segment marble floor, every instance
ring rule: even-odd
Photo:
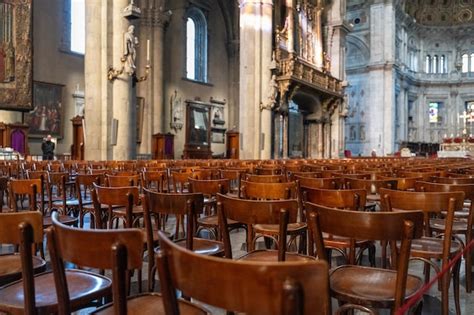
[[[441,314],[440,294],[435,284],[423,297],[423,310],[422,314]],[[461,310],[462,314],[474,314],[474,292],[470,294],[466,293],[465,286],[465,279],[466,275],[463,262],[461,270],[461,283],[460,294]],[[244,230],[239,230],[232,232],[231,236],[233,247],[233,253],[234,257],[238,257],[244,254],[245,233]],[[410,266],[410,273],[413,274],[422,276],[423,267],[421,262],[413,261]],[[205,306],[210,310],[212,314],[220,315],[224,315],[226,311],[209,306]],[[450,314],[455,314],[454,307],[454,303],[452,289],[450,291]],[[10,246],[0,246],[0,254],[10,251],[13,248]],[[132,293],[138,293],[136,279],[133,279],[134,283],[132,287]],[[93,309],[86,309],[75,313],[76,314],[89,314]],[[144,261],[143,272],[144,272],[143,279],[147,279],[146,269],[147,263]],[[333,310],[337,310],[337,302],[333,299]],[[333,257],[333,267],[337,264],[338,259]],[[381,314],[389,314],[389,311],[381,311]],[[258,246],[263,248],[263,242],[259,242]],[[86,217],[86,228],[89,222],[88,217]],[[368,264],[368,260],[365,257],[364,261]],[[170,231],[173,231],[173,227],[170,225]],[[145,280],[142,286],[146,287]]]

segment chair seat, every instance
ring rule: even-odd
[[[144,211],[142,206],[134,206],[132,210],[132,214],[135,216],[138,216],[143,215]],[[114,209],[112,210],[114,215],[125,216],[126,214],[126,209],[121,207],[121,208]]]
[[[66,215],[59,215],[59,221],[64,224],[67,225],[74,225],[78,220],[78,218],[73,217]],[[43,228],[45,229],[51,226],[52,226],[52,220],[50,216],[44,216],[43,219]]]
[[[252,261],[261,261],[272,262],[270,261],[277,262],[278,260],[278,250],[256,250],[251,252],[250,252],[239,258],[239,260]],[[290,252],[289,252],[287,252],[285,257],[286,261],[312,261],[316,259],[314,257]]]
[[[201,217],[197,219],[197,222],[198,224],[203,226],[214,227],[218,226],[218,217],[217,215],[213,215],[211,216]],[[227,223],[229,226],[234,225],[242,225],[238,222],[230,219],[227,219]]]
[[[466,233],[467,231],[467,221],[455,220],[454,219],[452,228],[454,234]],[[445,221],[444,219],[434,218],[435,219],[430,219],[430,226],[432,230],[437,231],[444,232],[445,230]]]
[[[222,242],[211,240],[199,238],[193,238],[193,252],[204,255],[215,256],[223,256],[224,252],[224,246]],[[176,241],[176,245],[177,244],[182,247],[186,247],[186,241],[187,240],[184,239]]]
[[[280,226],[277,224],[256,224],[255,226],[254,224],[254,229],[255,233],[265,234],[269,234],[274,235],[279,233]],[[287,234],[295,234],[300,233],[306,230],[307,228],[307,224],[303,222],[300,222],[296,223],[292,223],[288,224]]]
[[[424,237],[412,240],[411,251],[411,257],[421,257],[437,259],[442,259],[443,247],[443,239],[431,237]],[[450,255],[452,256],[462,250],[462,245],[456,241],[452,241],[450,251]]]
[[[339,300],[347,302],[352,302],[358,304],[363,300],[365,306],[380,307],[386,308],[391,306],[394,302],[394,297],[396,277],[396,271],[384,269],[349,265],[345,265],[336,268],[330,271],[330,283],[331,295]],[[406,289],[405,298],[407,299],[414,295],[423,286],[423,282],[418,276],[408,275]]]
[[[80,270],[66,270],[66,274],[69,293],[71,301],[71,308],[75,310],[79,309],[89,302],[108,294],[111,294],[111,280],[103,276],[89,272]],[[53,273],[47,272],[34,277],[35,286],[36,306],[41,310],[39,313],[57,313],[57,298]],[[8,312],[17,312],[24,309],[23,281],[17,281],[0,289],[0,310]]]
[[[160,294],[155,294],[151,293],[149,294],[145,294],[129,297],[127,300],[127,314],[156,315],[165,314],[165,312],[162,297]],[[181,314],[186,315],[195,315],[210,314],[207,310],[200,306],[181,299],[178,302],[178,306]],[[110,303],[100,308],[91,314],[109,315],[115,315],[113,305]]]
[[[0,286],[4,285],[11,282],[21,279],[22,275],[22,267],[20,254],[14,254],[10,254],[0,255]],[[46,262],[42,258],[37,256],[33,256],[33,269],[35,273],[45,272],[46,268]]]

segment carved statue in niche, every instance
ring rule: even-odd
[[[181,97],[178,97],[177,91],[175,90],[173,94],[172,94],[170,98],[171,118],[171,122],[170,124],[171,128],[175,130],[175,132],[178,132],[178,130],[181,130],[184,124],[183,119],[183,115],[184,111],[183,104]]]
[[[352,126],[350,126],[349,138],[352,142],[353,141],[356,139],[356,128],[353,124]]]
[[[129,75],[133,75],[135,73],[136,69],[136,47],[139,43],[138,39],[134,34],[135,25],[130,25],[127,32],[124,35],[124,60],[126,63],[126,71]]]
[[[12,4],[6,3],[1,3],[4,1],[0,1],[0,82],[10,82],[14,81],[15,77],[15,50],[13,40],[13,8]]]
[[[366,139],[365,125],[361,125],[360,128],[360,141],[365,141]]]
[[[279,86],[276,80],[276,76],[277,75],[273,74],[269,82],[266,99],[263,101],[261,107],[267,109],[273,109],[277,101]]]

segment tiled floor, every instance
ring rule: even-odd
[[[423,298],[423,314],[440,314],[440,294],[435,285],[429,291]],[[474,293],[467,294],[465,290],[465,275],[464,264],[462,264],[461,275],[461,282],[460,297],[462,314],[474,314]],[[238,257],[246,253],[242,250],[244,247],[245,235],[243,230],[232,232],[233,256]],[[411,263],[410,269],[410,273],[422,276],[422,263],[415,261]],[[452,289],[450,291],[450,310],[453,315],[454,313],[454,305]],[[209,308],[213,314],[224,315],[225,311],[210,307]],[[11,249],[11,247],[3,246],[0,249],[0,254],[5,252]],[[145,261],[143,270],[144,272],[143,279],[147,279],[146,268],[147,263]],[[92,310],[88,309],[75,313],[78,314],[88,314]],[[333,310],[337,309],[337,303],[333,300]],[[383,314],[389,314],[388,310],[380,313]],[[134,287],[133,291],[136,291],[136,282],[133,287]],[[88,225],[88,217],[86,220],[86,228]],[[170,231],[172,231],[172,227],[170,227]],[[144,282],[144,288],[146,285]]]

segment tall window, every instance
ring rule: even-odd
[[[445,55],[441,55],[440,58],[440,73],[445,73],[447,72],[446,67],[446,60]]]
[[[432,123],[438,123],[439,121],[439,114],[438,116],[440,104],[437,102],[430,102],[429,105],[429,122]]]
[[[84,54],[85,52],[85,0],[71,0],[71,29],[70,50],[77,53]]]
[[[474,53],[471,53],[470,58],[470,72],[474,72]]]
[[[438,59],[438,55],[434,55],[432,62],[432,73],[439,73],[439,66]]]
[[[462,57],[462,72],[465,73],[469,72],[469,55],[467,54],[463,54]]]
[[[195,7],[192,7],[188,10],[186,24],[186,78],[193,80],[204,82],[207,82],[207,22],[204,13],[199,9]]]
[[[427,73],[431,73],[431,56],[429,55],[427,55],[425,61],[425,72]]]

